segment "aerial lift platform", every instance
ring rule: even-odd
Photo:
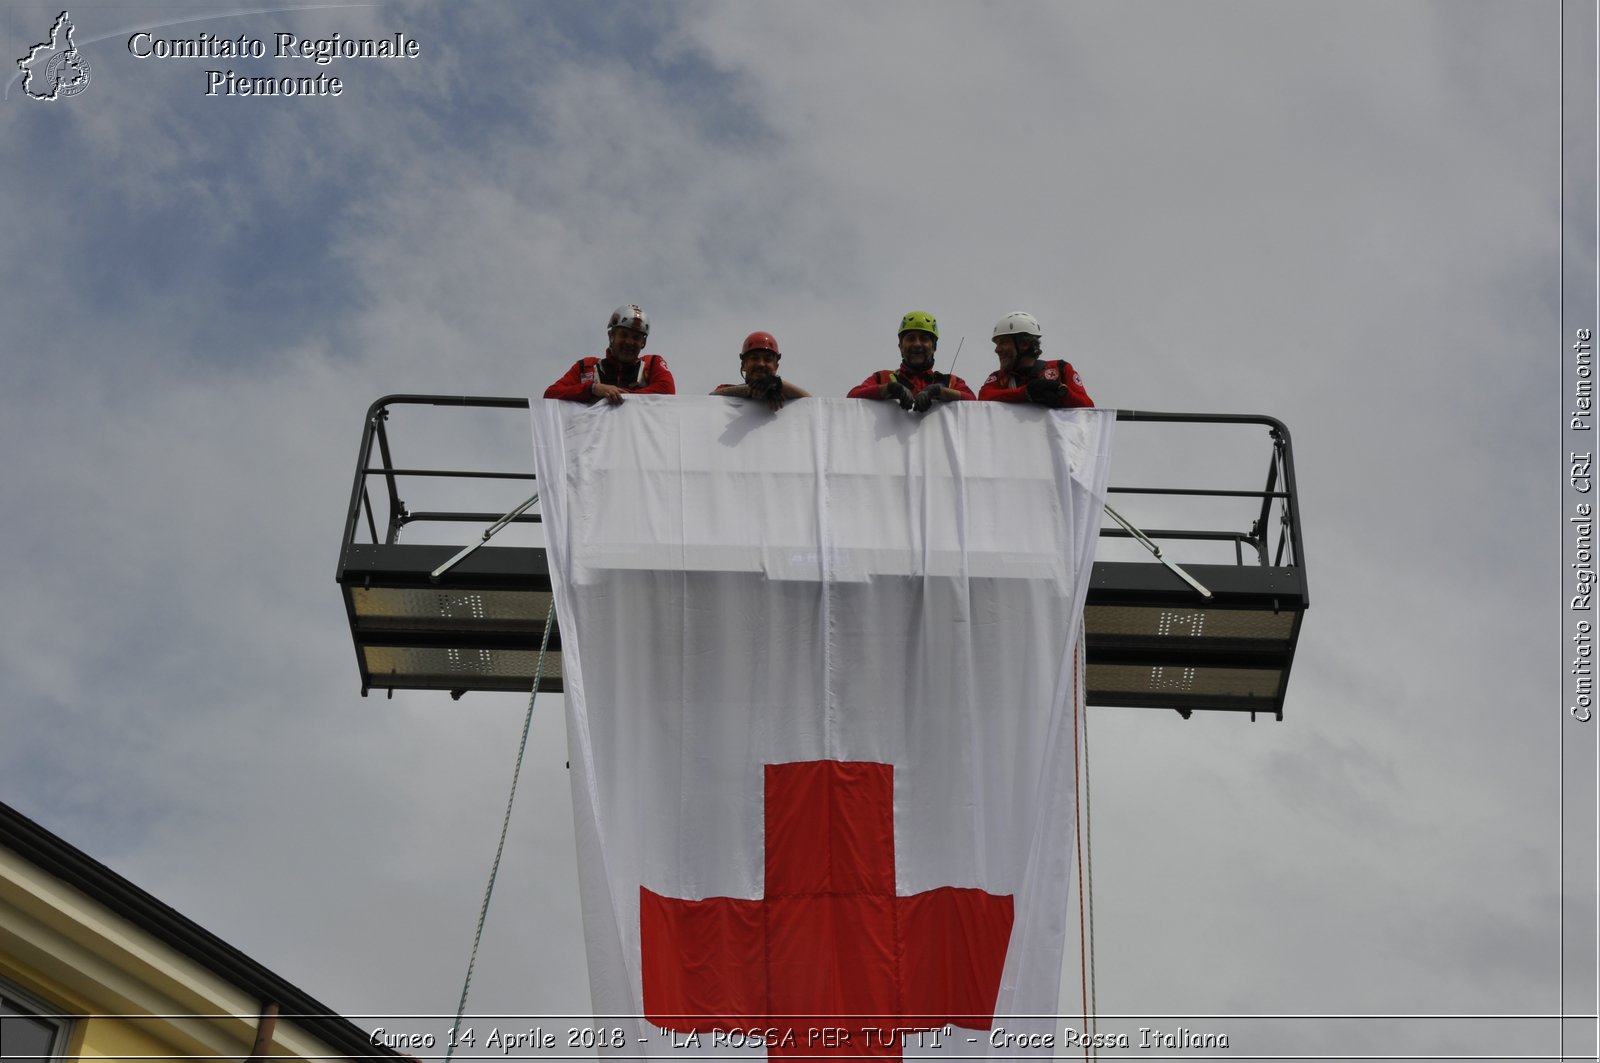
[[[1086,700],[1091,705],[1172,709],[1187,719],[1196,711],[1235,712],[1281,720],[1290,671],[1308,597],[1289,430],[1272,416],[1118,411],[1118,443],[1151,425],[1182,425],[1205,434],[1265,429],[1265,486],[1258,489],[1113,485],[1085,606]],[[460,499],[496,496],[485,481],[501,481],[500,491],[523,496],[535,488],[533,473],[397,465],[391,422],[396,412],[424,406],[460,411],[526,411],[527,398],[390,394],[370,406],[363,427],[337,573],[349,620],[364,695],[373,690],[442,690],[458,698],[468,691],[530,691],[553,595],[543,546],[514,544],[515,532],[540,521],[531,498],[511,510],[465,509]],[[424,524],[447,526],[445,543],[401,543],[402,533]],[[541,693],[564,689],[558,652],[546,660],[538,682]],[[1242,514],[1232,527],[1197,526],[1221,505]],[[1176,514],[1167,528],[1141,528],[1121,513],[1126,505],[1139,520]],[[413,492],[446,499],[441,508],[413,509],[406,500]],[[488,526],[472,543],[459,525]],[[560,649],[559,624],[549,632],[549,647]]]

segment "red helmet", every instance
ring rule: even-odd
[[[755,350],[769,350],[777,357],[781,358],[781,352],[775,338],[771,333],[763,331],[757,331],[749,334],[744,341],[741,352],[741,360],[745,354]]]

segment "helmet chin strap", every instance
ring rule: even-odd
[[[1011,374],[1015,377],[1019,377],[1023,372],[1027,372],[1031,377],[1032,370],[1036,367],[1040,349],[1037,337],[1025,334],[1016,334],[1014,341],[1014,351]],[[1020,364],[1025,361],[1030,361],[1029,365],[1024,367]]]

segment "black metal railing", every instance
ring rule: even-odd
[[[1223,425],[1259,425],[1268,428],[1271,445],[1264,487],[1260,490],[1234,490],[1109,486],[1108,494],[1125,495],[1259,499],[1260,505],[1248,530],[1142,529],[1149,539],[1228,541],[1236,545],[1236,564],[1244,564],[1244,547],[1248,547],[1255,553],[1258,565],[1304,569],[1304,554],[1290,434],[1284,423],[1268,415],[1177,413],[1131,410],[1118,410],[1118,422],[1152,422]],[[1104,527],[1101,537],[1127,538],[1131,534],[1118,527]],[[1274,522],[1278,538],[1273,539]],[[1277,520],[1273,519],[1276,504]]]
[[[1210,425],[1259,425],[1268,429],[1271,445],[1265,484],[1261,490],[1233,490],[1204,488],[1109,486],[1109,493],[1116,495],[1185,498],[1235,498],[1260,500],[1248,529],[1166,528],[1140,529],[1151,540],[1233,542],[1237,564],[1243,565],[1247,547],[1259,565],[1304,569],[1304,554],[1290,434],[1284,423],[1267,415],[1183,413],[1118,410],[1118,422],[1153,422]],[[491,472],[478,470],[399,467],[393,461],[387,426],[392,406],[528,409],[528,399],[511,397],[398,394],[382,397],[369,408],[363,430],[343,540],[345,546],[355,543],[363,518],[371,543],[396,544],[403,527],[416,522],[481,523],[499,521],[505,512],[451,509],[409,510],[401,493],[401,481],[410,478],[481,479],[533,482],[532,472]],[[387,504],[382,537],[373,503],[371,481],[378,479]],[[1103,538],[1130,538],[1132,533],[1108,524],[1100,533]],[[512,523],[529,524],[541,521],[537,512],[514,517]]]

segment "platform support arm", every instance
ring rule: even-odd
[[[536,491],[532,496],[500,518],[483,532],[479,541],[469,545],[431,572],[429,578],[431,582],[438,583],[443,575],[487,542],[498,532],[513,521],[538,501],[539,495]]]

